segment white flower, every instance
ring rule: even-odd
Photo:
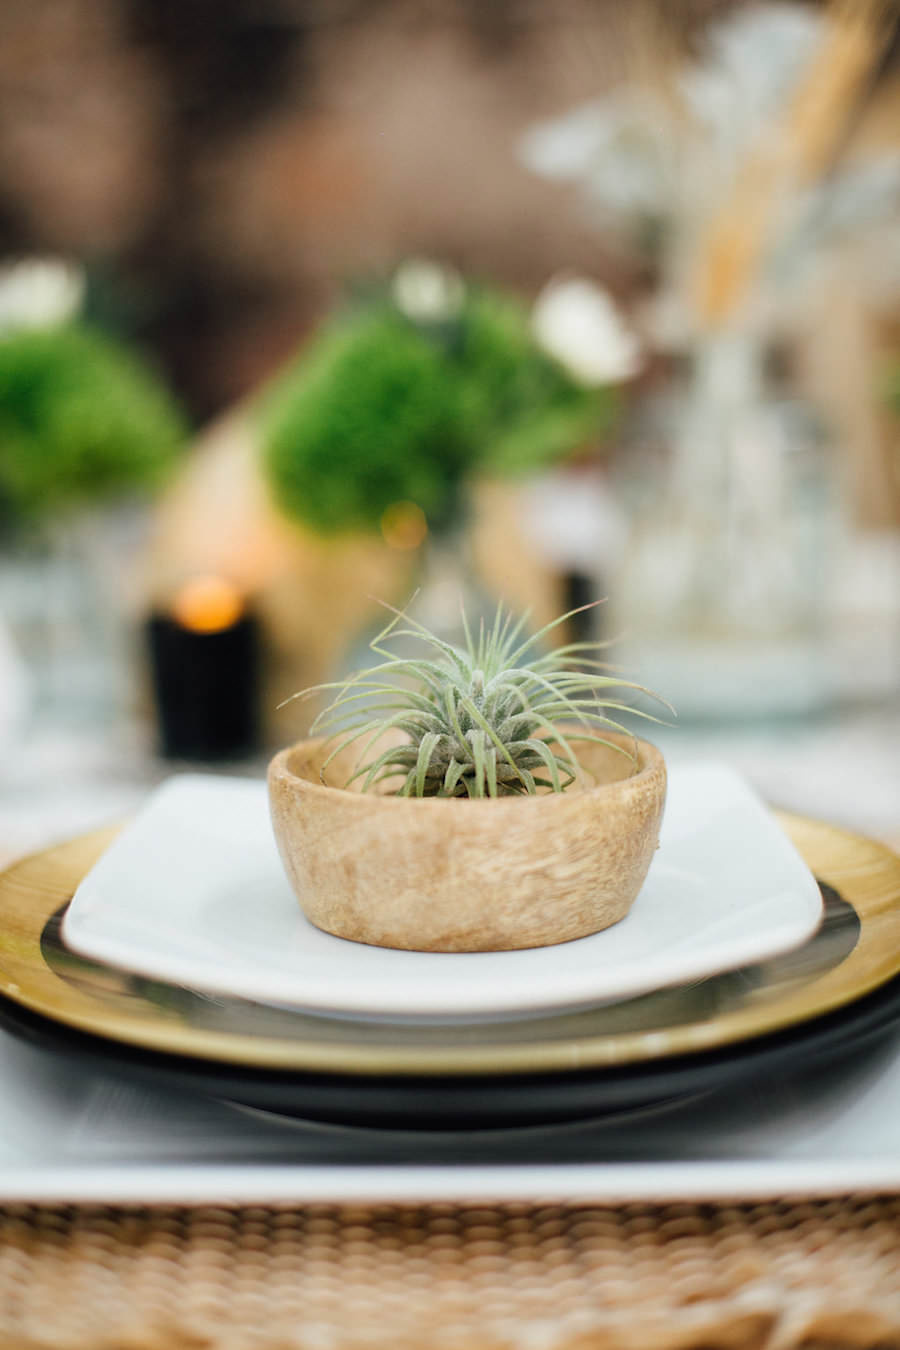
[[[392,293],[395,304],[411,321],[434,322],[453,318],[460,310],[464,297],[464,283],[459,274],[451,268],[426,259],[412,258],[399,265],[393,279]]]
[[[0,333],[21,329],[37,329],[59,325],[74,317],[80,308],[84,297],[85,285],[83,269],[59,259],[37,258],[18,261],[0,268]]]
[[[610,297],[605,291],[586,279],[573,278],[550,282],[539,295],[532,314],[533,333],[541,347],[567,369],[575,379],[588,386],[599,386],[627,380],[638,372],[642,364],[638,340],[627,327]]]
[[[599,100],[592,100],[551,121],[535,125],[526,132],[519,146],[519,158],[532,173],[553,181],[581,183],[591,206],[614,218],[643,219],[668,213],[677,177],[673,147],[673,129],[652,99],[637,89],[623,89]]]

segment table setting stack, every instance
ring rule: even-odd
[[[122,1345],[140,1324],[142,1345],[518,1345],[540,1334],[549,1345],[886,1344],[900,1329],[897,1108],[900,1101],[900,859],[886,846],[818,820],[768,808],[736,770],[717,759],[672,762],[618,721],[623,681],[595,671],[583,652],[532,638],[502,608],[461,647],[449,646],[400,611],[372,644],[377,663],[334,686],[309,738],[277,754],[263,778],[175,772],[125,822],[79,836],[15,862],[0,878],[0,1051],[6,1088],[0,1108],[0,1344]],[[88,1278],[98,1296],[78,1312],[69,1295]],[[17,1301],[11,1290],[23,1277],[33,1296]],[[388,683],[400,667],[419,684]]]

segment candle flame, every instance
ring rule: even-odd
[[[242,615],[245,604],[240,593],[232,583],[214,575],[200,575],[187,582],[177,594],[172,605],[173,618],[183,627],[193,632],[204,633],[218,632],[233,626]]]

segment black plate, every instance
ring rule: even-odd
[[[442,1130],[528,1126],[604,1116],[705,1093],[754,1078],[809,1068],[873,1043],[900,1022],[900,976],[846,1009],[803,1024],[793,1031],[759,1038],[725,1050],[678,1057],[618,1070],[466,1077],[368,1076],[251,1070],[130,1048],[122,1043],[75,1031],[26,1010],[6,998],[0,1000],[0,1025],[31,1042],[84,1061],[86,1069],[117,1072],[167,1091],[195,1093],[299,1118],[388,1128]]]

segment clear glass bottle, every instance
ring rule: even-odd
[[[813,408],[780,389],[767,370],[765,346],[755,335],[731,332],[709,337],[697,352],[685,390],[669,403],[660,431],[666,455],[653,469],[638,454],[619,478],[632,510],[630,534],[611,597],[617,630],[626,635],[616,658],[635,677],[671,700],[682,719],[727,720],[807,714],[823,709],[832,693],[827,647],[829,541],[836,519],[825,436]]]

